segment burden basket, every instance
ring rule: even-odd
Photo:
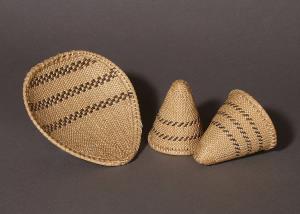
[[[189,85],[186,81],[180,80],[176,80],[171,86],[162,105],[151,130],[148,136],[149,145],[155,150],[162,153],[173,155],[189,155],[193,154],[202,132],[202,128],[198,111]]]
[[[266,151],[275,147],[277,143],[276,131],[270,118],[261,105],[251,96],[247,93],[241,90],[234,90],[229,93],[228,98],[218,111],[205,133],[203,135],[197,147],[194,155],[194,159],[201,164],[209,165],[249,155],[261,151]]]

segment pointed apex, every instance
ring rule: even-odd
[[[191,94],[191,88],[189,84],[184,80],[177,80],[173,82],[169,90],[168,94],[172,93],[173,97],[175,94],[175,96],[179,96],[181,95],[186,96],[187,94]]]
[[[180,79],[179,80],[175,80],[172,84],[171,88],[173,88],[175,90],[180,90],[178,91],[183,90],[190,90],[190,86],[187,81]]]
[[[198,116],[197,106],[193,97],[191,88],[187,82],[183,80],[177,80],[172,83],[172,84],[166,96],[162,106],[160,110],[160,115],[164,114],[168,115],[168,118],[171,117],[174,119],[179,120],[190,120]]]

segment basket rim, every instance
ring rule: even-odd
[[[267,112],[257,100],[252,96],[248,93],[240,89],[234,89],[228,94],[228,98],[229,98],[236,95],[241,97],[248,101],[250,105],[256,109],[258,113],[262,116],[262,120],[263,120],[265,124],[268,128],[269,133],[272,138],[269,149],[271,149],[275,147],[277,143],[277,135],[275,127],[273,122],[271,118]]]

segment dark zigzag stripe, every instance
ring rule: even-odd
[[[96,60],[91,58],[84,58],[84,59],[73,62],[71,64],[55,69],[55,70],[45,74],[33,78],[29,83],[29,88],[32,88],[41,85],[45,83],[53,80],[70,73],[78,71],[95,63],[96,63]]]
[[[34,103],[28,103],[29,106],[31,111],[38,111],[52,106],[65,100],[69,99],[69,98],[92,89],[104,84],[106,82],[110,82],[113,78],[117,77],[117,72],[113,67],[110,72],[91,80],[91,81],[75,86],[74,87],[56,94],[44,99]]]
[[[250,139],[247,133],[243,128],[241,124],[234,118],[230,115],[225,112],[221,111],[219,111],[216,113],[226,118],[232,122],[236,127],[237,128],[244,139],[246,143],[247,147],[247,150],[249,154],[252,150],[252,147]]]
[[[199,123],[200,119],[199,117],[196,119],[192,121],[184,122],[173,121],[162,118],[160,115],[157,115],[157,120],[163,124],[172,126],[183,127],[191,126],[196,124]]]
[[[212,121],[211,124],[217,127],[223,131],[225,135],[229,138],[230,142],[234,145],[235,151],[236,158],[237,157],[241,156],[240,155],[240,146],[237,142],[237,141],[229,131],[229,130],[226,129],[221,123],[216,121]]]
[[[263,149],[263,138],[261,133],[257,127],[257,126],[254,121],[250,116],[250,115],[245,112],[240,106],[234,103],[226,101],[226,102],[223,104],[228,105],[232,107],[237,111],[243,116],[244,116],[251,126],[251,127],[256,135],[259,143],[259,151]]]
[[[62,118],[55,122],[41,126],[44,131],[49,134],[50,133],[54,131],[62,128],[81,118],[100,110],[118,103],[123,100],[126,100],[127,98],[131,98],[133,97],[133,93],[129,91],[127,93],[123,92],[118,95],[113,96],[112,98],[108,98],[105,100],[93,104],[79,110]]]
[[[154,128],[152,130],[154,134],[158,136],[160,138],[165,139],[163,140],[178,141],[187,141],[196,139],[200,137],[201,135],[201,133],[196,134],[191,136],[175,136],[167,135],[158,131]]]

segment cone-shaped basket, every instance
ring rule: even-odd
[[[214,164],[248,155],[264,150],[269,150],[275,147],[277,143],[276,131],[270,118],[266,112],[254,98],[242,90],[234,90],[229,93],[228,98],[218,111],[207,130],[203,135],[197,147],[194,155],[194,159],[201,164],[209,165]]]
[[[154,123],[153,127],[148,136],[148,141],[151,147],[155,150],[166,154],[177,155],[192,155],[201,135],[201,127],[199,115],[197,109],[190,87],[186,81],[180,80],[176,80],[172,85],[167,94]]]
[[[141,130],[141,123],[138,103],[135,91],[126,74],[116,65],[104,57],[87,51],[73,51],[66,52],[50,58],[34,66],[27,75],[23,87],[23,94],[25,106],[28,113],[33,122],[42,134],[54,144],[65,151],[75,156],[88,161],[107,166],[115,166],[128,163],[135,155],[138,150],[140,144]]]

